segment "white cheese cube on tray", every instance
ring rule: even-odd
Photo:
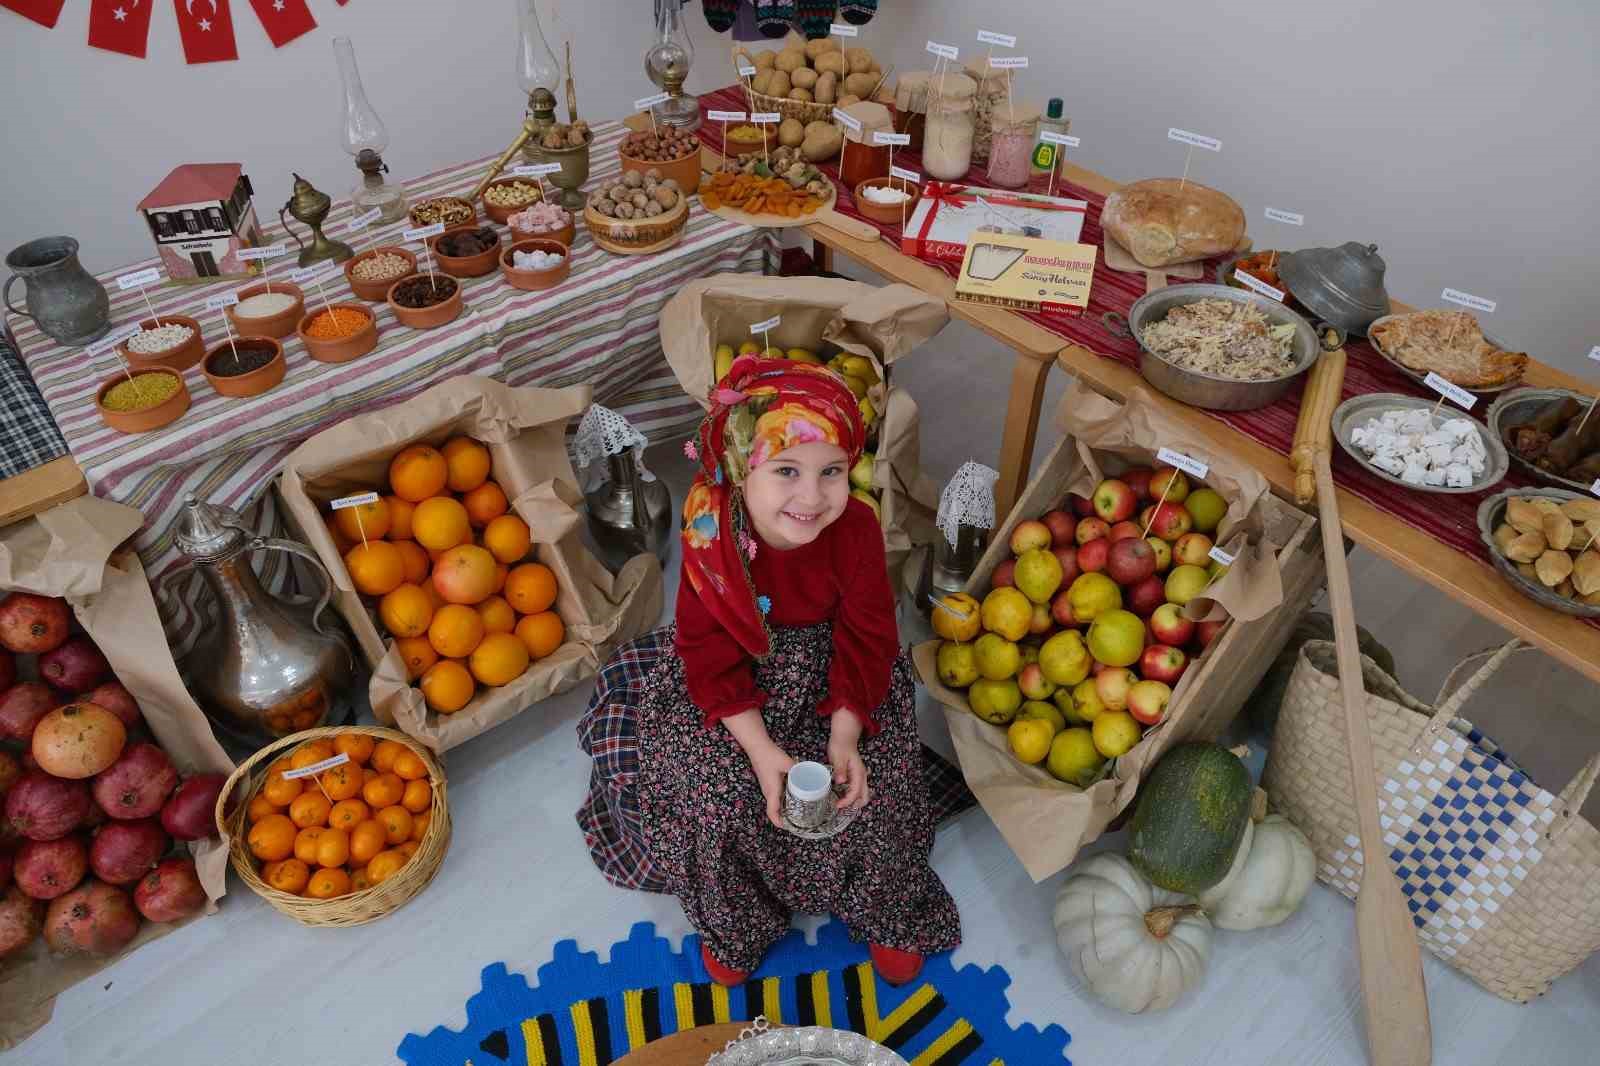
[[[1444,486],[1446,482],[1446,470],[1442,467],[1431,467],[1426,470],[1424,477],[1424,483],[1429,486]]]
[[[1452,461],[1452,449],[1448,443],[1437,443],[1430,446],[1425,450],[1430,466],[1442,468]]]
[[[1450,487],[1470,487],[1474,482],[1474,473],[1469,467],[1454,462],[1445,469],[1445,484]]]
[[[1413,458],[1406,462],[1400,475],[1401,479],[1409,484],[1419,485],[1425,484],[1427,469],[1424,464]]]
[[[1381,453],[1373,458],[1373,465],[1394,476],[1400,476],[1405,468],[1405,462],[1397,455],[1393,453]]]

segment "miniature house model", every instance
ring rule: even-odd
[[[175,281],[193,281],[251,274],[254,268],[238,259],[238,250],[259,245],[262,239],[252,200],[253,190],[239,163],[185,164],[174,169],[138,206],[156,243],[165,274]]]

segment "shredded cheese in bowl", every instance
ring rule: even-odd
[[[1193,303],[1172,308],[1163,320],[1143,326],[1142,341],[1147,349],[1182,369],[1238,380],[1254,381],[1281,377],[1291,372],[1296,364],[1290,354],[1296,329],[1292,323],[1272,325],[1266,315],[1252,304],[1220,299],[1203,299]]]

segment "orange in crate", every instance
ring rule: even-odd
[[[388,632],[397,637],[417,637],[425,634],[434,614],[433,600],[425,590],[414,584],[402,584],[382,598],[379,604],[379,617]]]
[[[258,859],[265,861],[275,861],[288,858],[295,851],[296,827],[288,816],[278,813],[266,816],[251,827],[247,836],[247,843],[252,854]]]
[[[521,675],[530,663],[530,652],[520,638],[510,633],[493,633],[485,636],[470,655],[469,669],[476,680],[486,685],[494,687],[503,686]]]
[[[289,808],[289,818],[298,827],[302,828],[326,825],[333,805],[320,791],[309,791],[297,796]]]
[[[364,780],[364,774],[359,766],[347,763],[333,768],[318,775],[322,791],[326,792],[329,798],[336,803],[357,796]]]
[[[475,545],[463,544],[444,551],[435,564],[432,575],[434,590],[449,603],[468,605],[478,604],[494,593],[497,565],[493,556],[487,549]]]
[[[504,590],[505,597],[520,614],[533,615],[549,610],[555,602],[557,595],[557,585],[554,573],[550,568],[539,563],[525,563],[512,569],[507,577]]]
[[[335,738],[333,744],[336,753],[346,754],[353,762],[364,766],[371,758],[376,746],[376,740],[371,735],[352,733],[345,733]]]
[[[301,779],[287,779],[282,776],[281,769],[274,769],[269,774],[259,794],[276,807],[281,808],[287,807],[304,789]],[[286,764],[282,769],[287,769]]]
[[[366,868],[367,877],[373,885],[379,884],[398,871],[409,858],[399,850],[391,848],[380,853],[369,862]]]
[[[418,504],[413,515],[413,534],[416,542],[431,553],[441,552],[471,541],[471,536],[468,515],[463,505],[452,497],[430,497]]]
[[[387,831],[382,823],[374,819],[366,819],[351,829],[349,849],[351,862],[364,866],[388,846]]]
[[[420,842],[431,820],[432,813],[431,808],[415,815],[413,819],[412,840]]]
[[[391,518],[387,503],[380,498],[374,502],[341,508],[332,512],[335,525],[347,540],[353,544],[383,538],[390,532]]]
[[[412,518],[416,504],[394,495],[382,497],[388,509],[390,522],[387,539],[397,542],[410,541],[412,537]]]
[[[450,603],[435,613],[428,630],[429,641],[440,655],[447,658],[462,658],[472,653],[484,636],[484,627],[481,617],[471,607]]]
[[[342,867],[348,861],[350,856],[348,835],[344,830],[336,828],[326,828],[319,834],[316,844],[316,854],[317,864],[324,868]]]
[[[397,775],[391,771],[380,773],[378,777],[366,783],[363,788],[362,799],[374,810],[380,810],[400,802],[404,792],[404,781]]]
[[[405,577],[405,565],[402,555],[393,543],[370,539],[365,543],[356,545],[345,554],[344,560],[352,582],[358,592],[371,596],[383,596],[400,585]]]
[[[457,660],[447,659],[437,663],[421,677],[420,687],[428,707],[439,713],[449,714],[461,710],[471,699],[475,690],[475,683],[470,672]]]
[[[491,459],[487,448],[476,441],[466,437],[456,437],[446,442],[441,450],[448,467],[447,485],[453,492],[466,493],[476,489],[487,480],[491,467]]]
[[[487,599],[476,605],[476,609],[483,621],[486,634],[509,633],[514,630],[517,619],[516,613],[502,596],[492,595]]]
[[[376,746],[370,762],[372,769],[379,773],[391,772],[398,757],[408,750],[407,746],[396,741],[386,739],[379,742]]]
[[[490,521],[484,529],[482,536],[483,546],[487,548],[501,564],[519,563],[527,554],[531,546],[531,534],[526,522],[516,515],[504,514]]]
[[[436,449],[427,445],[419,444],[406,447],[396,454],[391,461],[389,471],[390,486],[395,495],[409,502],[418,503],[443,491],[448,480],[448,465],[444,456]]]
[[[427,776],[427,767],[418,754],[409,750],[398,754],[391,771],[404,782],[420,781]]]
[[[363,800],[352,798],[348,798],[338,802],[331,808],[327,822],[329,826],[351,832],[360,824],[370,818],[370,808]]]
[[[264,794],[258,793],[249,803],[247,811],[247,819],[249,823],[253,824],[270,815],[280,813],[280,808],[272,803]]]
[[[464,494],[461,501],[467,511],[471,525],[476,528],[483,528],[496,518],[506,514],[509,508],[509,502],[504,491],[494,481],[487,481],[476,488]]]
[[[407,780],[401,801],[401,805],[414,815],[420,814],[430,809],[432,798],[431,786],[428,781],[420,779]]]
[[[554,653],[562,644],[564,637],[564,625],[555,611],[546,611],[520,619],[514,633],[525,645],[531,658],[536,661]]]
[[[294,857],[310,866],[318,866],[318,845],[325,827],[308,827],[299,830],[293,840],[292,849]]]
[[[405,581],[420,586],[426,584],[432,567],[432,560],[427,551],[413,541],[405,540],[393,542],[401,557]]]
[[[345,870],[338,868],[322,868],[311,875],[304,893],[307,897],[318,899],[330,899],[349,894],[351,890],[351,877]]]
[[[262,867],[261,874],[262,880],[276,890],[297,895],[305,889],[311,873],[310,867],[299,859],[290,858],[283,860],[267,863]]]
[[[396,643],[409,680],[415,681],[425,674],[440,658],[427,638],[421,637],[398,639]]]
[[[397,845],[409,839],[413,824],[413,815],[401,805],[396,804],[379,811],[375,819],[384,827],[387,844]]]

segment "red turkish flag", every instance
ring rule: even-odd
[[[145,59],[148,33],[154,0],[92,0],[88,36],[89,46]]]
[[[0,0],[0,5],[13,11],[48,28],[54,28],[66,0]]]
[[[237,60],[237,52],[228,0],[174,0],[174,6],[186,60],[190,64]]]
[[[305,0],[249,0],[274,46],[280,48],[318,25],[308,8]]]

